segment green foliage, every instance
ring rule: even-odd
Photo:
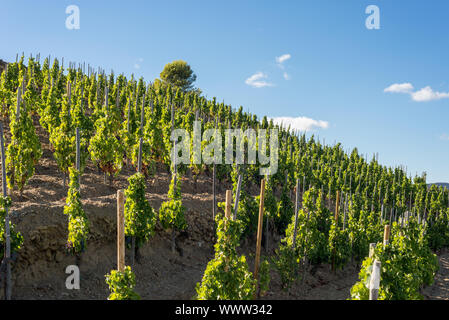
[[[177,60],[172,62],[165,65],[163,70],[160,74],[161,80],[175,87],[177,87],[185,91],[193,89],[193,84],[196,80],[196,76],[190,66],[185,61],[181,60]]]
[[[374,260],[373,258],[367,257],[362,263],[362,267],[359,274],[359,281],[355,283],[352,287],[350,291],[352,301],[353,300],[369,300],[369,289],[370,277],[372,272]]]
[[[159,162],[163,162],[165,155],[165,150],[164,139],[160,122],[161,111],[159,105],[153,101],[150,102],[153,103],[153,110],[150,108],[146,108],[145,123],[143,132],[143,136],[144,140],[148,145],[143,147],[145,159],[149,159]],[[150,160],[148,160],[148,163],[151,163]],[[147,149],[149,146],[150,150]]]
[[[175,175],[173,175],[170,185],[168,194],[169,200],[162,203],[159,212],[159,219],[164,229],[173,229],[179,231],[181,231],[187,228],[187,224],[185,218],[184,211],[185,213],[185,208],[182,204],[180,188],[180,178],[178,175],[176,181],[176,187],[175,184]]]
[[[64,214],[68,216],[68,236],[67,247],[70,252],[77,253],[84,251],[88,233],[89,233],[89,222],[85,213],[82,207],[79,189],[79,178],[80,174],[75,168],[69,168],[70,177],[70,181],[68,193],[66,201],[66,205],[64,208]]]
[[[364,210],[359,210],[356,205],[354,206],[350,205],[348,226],[350,243],[351,243],[352,251],[353,256],[357,262],[361,262],[369,253],[369,244],[382,241],[383,226],[378,217],[378,213],[372,212],[368,213]]]
[[[11,197],[4,197],[0,195],[0,257],[4,257],[4,252],[6,240],[5,226],[6,212],[11,206]],[[9,220],[10,235],[11,253],[16,252],[22,248],[23,242],[23,237],[21,233],[15,230],[14,224]]]
[[[363,263],[359,276],[359,281],[351,288],[351,298],[357,300],[368,299],[369,295],[368,287],[369,281],[369,277],[372,271],[372,265],[375,258],[381,262],[381,277],[379,295],[379,300],[408,300],[423,299],[420,290],[423,286],[432,284],[434,276],[438,268],[438,261],[436,255],[432,253],[424,236],[424,230],[422,226],[417,224],[416,220],[412,217],[406,227],[402,228],[396,223],[393,224],[389,245],[384,246],[378,243],[373,258],[367,257]]]
[[[68,97],[63,100],[62,109],[60,116],[60,125],[57,127],[49,127],[49,139],[54,151],[54,156],[57,162],[59,168],[64,174],[68,174],[69,167],[74,166],[76,161],[76,128],[74,124],[79,124],[84,125],[78,121],[75,123],[71,117],[70,106]],[[80,170],[83,171],[86,161],[88,155],[86,151],[87,149],[87,139],[83,137],[83,133],[81,130],[80,135]]]
[[[132,97],[128,97],[128,100],[126,104],[125,112],[124,116],[126,120],[122,122],[122,127],[119,133],[120,137],[120,142],[121,142],[124,155],[129,159],[133,159],[133,147],[138,142],[137,131],[138,133],[138,128],[136,120],[136,114],[134,106],[134,101]]]
[[[351,257],[351,245],[350,245],[348,229],[342,230],[337,224],[333,218],[332,223],[329,233],[329,250],[331,253],[335,268],[339,269],[346,265]]]
[[[243,231],[243,223],[239,220],[234,221],[223,218],[218,214],[216,218],[217,226],[217,242],[214,247],[215,249],[215,257],[209,262],[207,266],[201,282],[196,285],[197,300],[249,300],[253,298],[255,293],[256,285],[253,275],[248,269],[248,265],[245,256],[238,256],[236,249],[239,244],[240,237]],[[264,280],[264,285],[266,285],[266,280]]]
[[[275,257],[273,258],[273,262],[274,268],[280,276],[281,282],[283,288],[288,288],[292,282],[293,282],[297,279],[300,259],[298,258],[297,253],[290,245],[286,245],[284,241],[276,251]]]
[[[314,265],[329,261],[330,253],[328,242],[330,226],[330,211],[323,205],[323,195],[313,188],[304,193],[302,207],[298,213],[298,221],[296,242],[295,246],[297,249],[298,258],[306,258]],[[291,222],[286,231],[286,236],[285,241],[287,245],[292,246],[293,240],[295,218],[293,215]]]
[[[283,233],[286,229],[288,225],[291,221],[294,214],[294,205],[289,197],[287,189],[283,188],[280,201],[278,202],[277,207],[276,214],[274,219],[275,225],[279,233]]]
[[[7,69],[1,73],[0,80],[0,104],[1,108],[0,111],[2,117],[7,117],[9,113],[9,106],[14,104],[15,93],[19,84],[19,75],[21,68],[21,64],[16,62],[17,63],[10,63]]]
[[[13,114],[10,118],[11,142],[8,146],[6,152],[6,166],[8,187],[13,190],[16,185],[21,193],[30,178],[34,175],[35,167],[42,155],[42,151],[40,142],[35,130],[28,106],[28,100],[24,100],[20,107],[19,117],[17,119],[17,114],[15,108],[11,108],[11,113]]]
[[[275,186],[273,182],[273,179],[269,178],[266,182],[266,186],[264,202],[264,212],[266,216],[267,216],[271,219],[275,219],[276,215],[278,212],[278,205],[277,200],[275,196],[274,191]]]
[[[235,198],[237,192],[238,178],[239,174],[243,175],[242,176],[242,180],[240,192],[239,201],[237,212],[237,219],[242,221],[244,227],[243,236],[247,237],[255,234],[257,230],[258,220],[259,202],[260,202],[259,196],[254,197],[249,195],[247,189],[250,183],[248,179],[250,174],[248,170],[249,166],[246,168],[242,168],[238,169],[237,166],[233,166],[231,173],[231,177],[233,182],[233,187],[232,192]],[[225,202],[221,202],[216,205],[224,211],[225,206]],[[232,205],[232,212],[234,207]]]
[[[111,273],[106,275],[106,282],[108,285],[111,292],[107,300],[140,300],[140,296],[134,291],[135,284],[136,286],[135,276],[130,267],[131,266],[126,266],[123,272],[116,270],[112,270]]]
[[[261,294],[263,294],[267,291],[268,291],[271,278],[270,277],[270,263],[265,257],[261,259],[259,271],[259,286]]]
[[[142,139],[142,172],[144,173],[145,177],[147,177],[154,174],[156,170],[156,164],[152,156],[152,149],[150,144],[148,140]],[[137,169],[138,165],[138,159],[140,144],[140,138],[137,143],[132,147],[132,163]]]
[[[91,138],[89,147],[88,147],[92,160],[98,163],[102,171],[109,174],[111,176],[118,174],[122,167],[123,163],[123,150],[122,145],[110,130],[109,122],[107,117],[104,117],[97,120],[95,124],[96,130],[96,134]]]
[[[70,166],[71,166],[75,163],[76,151],[76,137],[68,132],[67,132],[60,127],[51,130],[50,138],[50,142],[54,149],[54,156],[59,168],[63,173],[67,173]]]
[[[41,113],[40,121],[41,125],[45,128],[47,132],[50,132],[51,128],[55,128],[60,125],[59,112],[58,103],[59,105],[59,100],[57,88],[53,84],[49,90],[48,96],[47,96],[42,108]]]
[[[128,179],[129,186],[125,191],[126,202],[125,203],[125,235],[135,237],[137,246],[140,247],[143,243],[147,241],[154,232],[156,221],[156,215],[153,209],[145,198],[145,176],[141,173],[136,173]]]
[[[254,197],[247,195],[249,196],[244,196],[240,198],[238,208],[238,218],[245,224],[244,236],[250,236],[255,234],[257,230],[258,217],[259,205],[259,196]]]
[[[448,217],[449,211],[448,209],[444,210],[441,210],[436,217],[431,217],[430,222],[427,226],[426,238],[428,242],[430,247],[433,250],[438,250],[445,247],[449,246],[449,221]]]
[[[0,75],[0,111],[3,118],[10,121],[11,142],[7,149],[6,162],[8,185],[22,190],[33,173],[35,166],[41,155],[40,145],[34,130],[31,115],[38,114],[41,125],[48,132],[55,158],[61,171],[65,172],[73,166],[75,154],[74,128],[79,127],[81,131],[81,167],[89,153],[92,160],[111,177],[120,171],[125,157],[136,165],[140,136],[144,141],[142,151],[143,174],[148,177],[162,162],[168,169],[172,167],[170,156],[173,144],[170,140],[172,108],[175,128],[186,128],[191,135],[196,111],[203,129],[217,128],[223,138],[228,125],[245,130],[250,128],[279,129],[279,151],[278,173],[267,178],[264,221],[273,222],[278,233],[286,233],[278,253],[278,260],[274,264],[275,269],[284,273],[281,277],[286,284],[293,279],[300,262],[308,261],[314,265],[331,262],[334,250],[338,266],[342,266],[348,258],[349,249],[357,263],[363,261],[368,253],[369,243],[381,241],[383,225],[387,220],[398,221],[409,211],[425,220],[421,227],[423,241],[432,249],[437,250],[449,245],[449,190],[435,186],[427,186],[425,174],[411,178],[403,168],[382,166],[374,156],[370,161],[356,149],[346,153],[341,144],[325,145],[313,136],[306,139],[305,134],[299,135],[290,128],[276,125],[265,117],[259,122],[256,116],[244,111],[242,105],[235,111],[231,106],[201,96],[201,92],[191,90],[195,76],[188,65],[182,61],[169,64],[154,83],[147,85],[143,80],[99,73],[86,76],[82,71],[69,68],[66,73],[56,59],[52,64],[47,58],[42,65],[30,58],[27,67],[22,56],[19,62],[8,64],[8,69]],[[259,198],[252,195],[260,180],[259,165],[246,164],[239,166],[243,179],[237,218],[242,222],[242,236],[252,236],[257,228]],[[165,202],[158,213],[164,228],[184,229],[186,224],[179,189],[173,187],[169,201]],[[301,185],[303,202],[299,211],[296,242],[293,247],[294,220],[292,203],[289,196],[297,178]],[[341,218],[338,225],[332,223],[333,209],[336,191],[348,198],[344,232]],[[231,176],[235,196],[238,173],[237,168],[227,164],[220,164],[215,166],[218,181],[229,181]],[[20,116],[16,120],[17,88],[26,86]],[[195,175],[203,172],[210,174],[213,166],[203,164],[190,166]],[[433,264],[425,263],[420,271],[427,282],[432,276]],[[72,224],[73,234],[83,234],[84,223],[75,219]],[[140,104],[145,93],[143,132],[140,132]],[[250,144],[259,145],[260,141],[243,140],[246,152]],[[69,81],[73,85],[69,100],[67,89]],[[178,171],[184,173],[187,166],[179,164]],[[404,237],[411,237],[409,229],[403,229]],[[396,289],[395,296],[407,296]],[[397,264],[408,270],[408,263]],[[401,286],[407,283],[400,277]],[[203,140],[202,149],[208,144]],[[282,187],[282,194],[275,192]]]

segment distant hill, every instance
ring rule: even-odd
[[[432,186],[430,185],[435,185],[445,187],[449,189],[449,183],[439,182],[435,183],[428,184],[428,187]]]

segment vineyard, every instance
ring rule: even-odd
[[[88,66],[46,58],[41,62],[40,55],[8,64],[0,77],[0,97],[3,193],[0,199],[0,233],[4,298],[23,299],[240,299],[297,299],[318,298],[364,300],[373,299],[398,300],[423,299],[439,269],[437,253],[449,246],[449,189],[426,184],[426,174],[411,176],[403,166],[387,167],[379,164],[377,156],[360,155],[357,149],[345,151],[339,142],[329,146],[323,141],[275,124],[266,117],[262,118],[205,97],[197,90],[185,90],[157,79],[150,83]],[[173,128],[181,128],[194,135],[194,121],[200,121],[202,131],[216,128],[225,142],[225,129],[277,129],[279,146],[277,172],[271,175],[259,175],[260,164],[224,164],[177,164],[174,159],[182,156],[171,138]],[[122,205],[123,224],[124,265],[117,265],[117,213]],[[78,265],[81,273],[81,290],[66,290],[67,265]],[[209,152],[207,141],[202,143],[200,153]],[[246,151],[253,142],[249,137],[243,141]]]

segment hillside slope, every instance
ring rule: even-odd
[[[88,238],[86,251],[81,254],[81,260],[67,253],[65,248],[67,236],[67,218],[63,213],[67,188],[63,186],[62,174],[58,171],[44,130],[36,123],[44,154],[36,168],[36,172],[20,198],[15,192],[12,196],[13,205],[11,209],[12,219],[24,237],[25,242],[13,267],[13,299],[106,299],[109,293],[104,276],[116,267],[116,191],[127,187],[127,177],[134,172],[133,168],[125,169],[113,182],[112,186],[104,185],[102,176],[92,164],[88,165],[82,178],[81,192],[83,205],[91,224],[91,231]],[[170,244],[170,235],[158,228],[155,236],[141,250],[141,257],[133,267],[137,281],[136,291],[145,299],[189,299],[194,296],[196,283],[200,281],[209,260],[213,257],[212,200],[212,178],[203,174],[196,183],[187,177],[182,179],[183,202],[187,208],[186,216],[188,224],[187,232],[178,237],[178,253],[172,254]],[[349,288],[355,282],[358,270],[356,266],[351,266],[336,274],[331,274],[329,265],[324,265],[319,267],[315,274],[307,276],[303,286],[299,283],[286,292],[281,289],[278,276],[272,271],[272,285],[265,298],[274,299],[346,299],[349,294]],[[169,185],[169,176],[162,168],[157,175],[147,181],[147,198],[156,210],[166,198]],[[66,277],[65,268],[73,264],[80,265],[81,279],[81,290],[67,290],[65,286]],[[248,255],[252,268],[252,257],[255,251],[255,240],[245,242],[241,250]],[[217,201],[224,201],[225,190],[231,187],[229,182],[217,186]],[[278,235],[271,235],[271,239],[278,242]],[[126,260],[129,264],[130,258],[128,254]],[[257,187],[252,190],[257,194]],[[8,127],[5,133],[9,136]]]

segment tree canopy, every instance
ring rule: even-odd
[[[196,80],[196,76],[190,66],[186,61],[181,60],[177,60],[170,63],[166,64],[163,70],[160,74],[160,77],[163,82],[168,83],[173,86],[179,87],[184,91],[193,90],[193,84]]]

